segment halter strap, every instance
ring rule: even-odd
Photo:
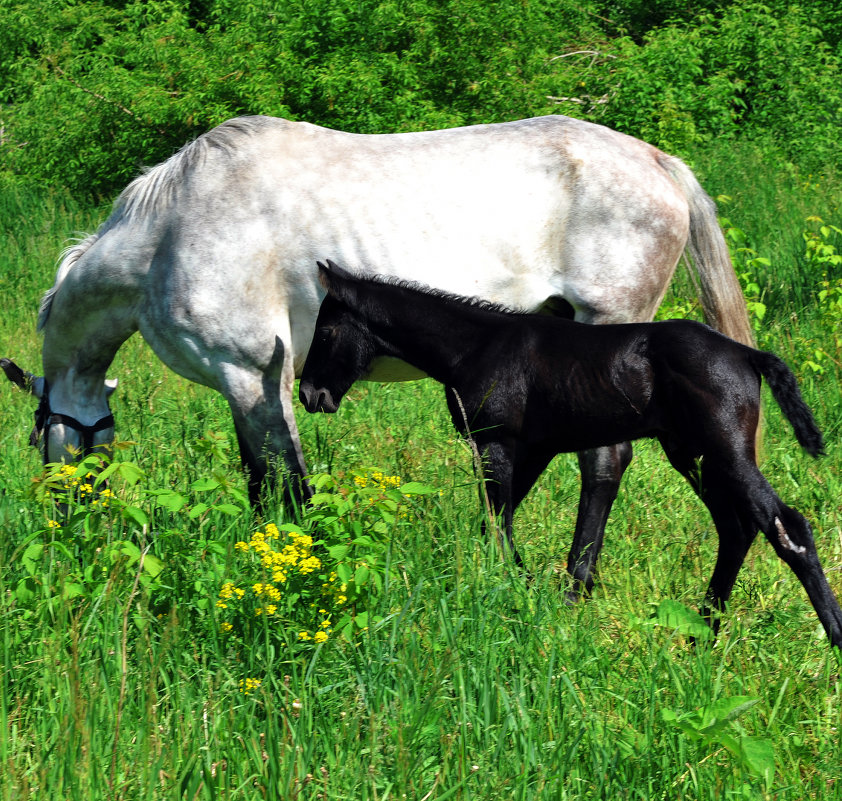
[[[115,425],[113,414],[108,414],[91,425],[86,425],[71,416],[52,412],[49,406],[48,393],[48,387],[45,380],[40,404],[35,413],[35,426],[30,436],[30,445],[36,446],[39,436],[43,436],[46,444],[49,440],[49,430],[51,426],[57,424],[66,426],[80,433],[82,437],[83,456],[89,454],[94,447],[93,434]],[[44,451],[46,459],[46,446]]]
[[[56,424],[60,424],[71,428],[79,432],[82,436],[83,452],[87,454],[93,447],[93,435],[98,432],[107,428],[114,426],[115,422],[112,414],[107,415],[91,425],[84,425],[74,418],[70,416],[58,413],[50,413],[45,426],[45,436],[48,436],[49,426]]]

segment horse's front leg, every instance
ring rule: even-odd
[[[573,579],[573,585],[567,595],[568,601],[573,602],[592,590],[596,563],[603,543],[604,531],[611,508],[617,495],[622,477],[632,458],[632,445],[627,442],[616,445],[582,452],[578,454],[582,480],[579,507],[573,541],[568,560],[568,570]]]
[[[246,369],[228,371],[225,394],[231,409],[240,450],[241,461],[248,477],[249,498],[254,508],[263,509],[277,487],[278,473],[282,474],[284,502],[291,511],[299,510],[313,494],[305,478],[306,468],[292,405],[292,396],[294,376],[292,367],[285,364],[281,371],[280,379],[269,374]]]

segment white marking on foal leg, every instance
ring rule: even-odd
[[[805,553],[806,549],[802,546],[798,546],[792,541],[782,523],[778,517],[775,517],[774,522],[777,529],[780,543],[785,548],[799,554]]]

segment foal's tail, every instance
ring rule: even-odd
[[[690,229],[686,249],[688,268],[698,293],[706,320],[710,325],[733,339],[750,346],[754,343],[753,335],[743,294],[732,264],[726,243],[718,223],[716,206],[702,188],[692,172],[680,159],[661,153],[658,161],[684,193],[688,204]]]
[[[777,403],[792,426],[798,443],[814,458],[824,452],[823,436],[810,409],[804,401],[795,377],[783,360],[771,353],[755,350],[751,350],[751,363],[760,372],[767,382]]]

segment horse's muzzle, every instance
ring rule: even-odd
[[[309,382],[302,381],[300,384],[299,399],[302,404],[309,413],[321,412],[328,413],[332,413],[336,412],[339,406],[339,402],[334,401],[331,393],[327,388],[317,389]]]

